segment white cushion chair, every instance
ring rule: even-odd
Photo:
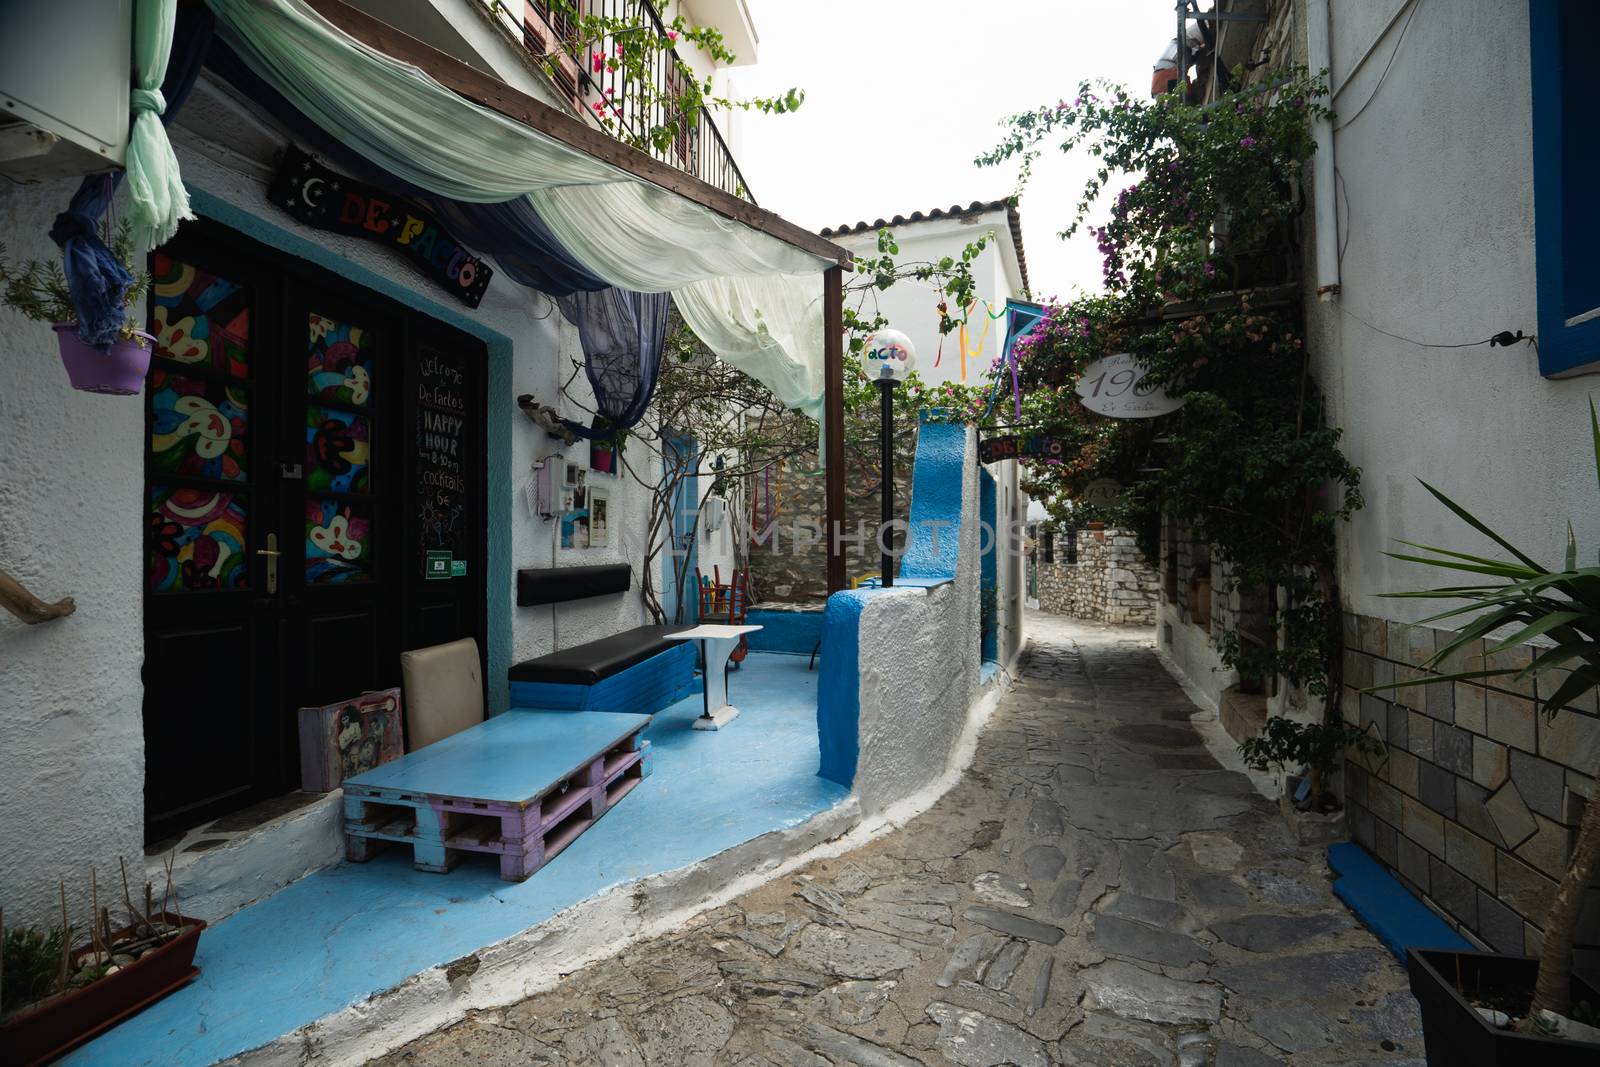
[[[412,752],[484,721],[485,714],[483,681],[478,649],[474,638],[464,638],[456,641],[401,653],[408,747]]]

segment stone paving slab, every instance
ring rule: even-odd
[[[1421,1064],[1420,1023],[1401,968],[1333,897],[1321,849],[1295,843],[1273,805],[1251,791],[1247,777],[1216,764],[1188,720],[1195,710],[1159,665],[1147,633],[1029,615],[1032,646],[961,781],[923,816],[845,856],[813,863],[659,937],[565,978],[555,989],[507,1008],[479,1013],[372,1062],[383,1067],[624,1064],[645,1067],[877,1067],[1021,1067],[1239,1067]]]

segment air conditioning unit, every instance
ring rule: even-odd
[[[132,0],[31,0],[0,5],[0,172],[18,181],[34,181],[92,173],[124,165],[128,137],[131,74]]]

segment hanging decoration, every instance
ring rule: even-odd
[[[831,263],[647,183],[523,124],[462,98],[419,69],[363,44],[333,26],[301,0],[207,0],[218,16],[218,33],[256,73],[322,128],[380,167],[431,193],[463,201],[489,203],[527,197],[558,242],[589,271],[617,286],[639,291],[673,291],[686,320],[719,358],[735,363],[793,406],[816,417],[822,406],[821,271]]]
[[[444,289],[470,308],[478,307],[494,272],[490,265],[468,251],[423,208],[375,187],[340,174],[322,165],[293,145],[287,147],[268,194],[270,201],[305,223],[321,229],[393,246]]]
[[[62,251],[62,262],[76,315],[78,338],[87,345],[103,348],[115,342],[124,320],[123,305],[134,280],[97,232],[97,219],[106,213],[125,174],[132,174],[135,166],[134,149],[130,144],[129,170],[84,177],[66,210],[55,217],[49,235]],[[160,153],[154,142],[158,136],[168,155],[172,154],[164,133],[152,133],[147,127],[171,122],[188,98],[212,40],[214,20],[210,10],[200,5],[187,5],[175,17],[156,11],[147,14],[142,3],[139,52],[160,44],[146,37],[165,27],[167,39],[159,68],[164,78],[155,94],[165,101],[155,124],[149,112],[135,118],[135,134],[140,136],[142,157]],[[138,225],[153,230],[161,222],[153,216],[153,191],[142,197],[136,195],[130,211]],[[168,189],[165,180],[152,179],[150,168],[141,165],[141,173],[150,183],[150,189]],[[178,217],[189,217],[186,194]],[[170,171],[171,181],[179,181],[175,160]],[[148,104],[155,98],[141,97]]]
[[[596,441],[612,442],[642,419],[654,393],[665,343],[668,296],[663,293],[636,293],[610,287],[596,292],[577,292],[557,299],[563,314],[577,329],[584,354],[585,373],[595,397],[597,412],[592,428],[568,420],[564,423],[573,434]]]

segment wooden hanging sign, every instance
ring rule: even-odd
[[[1060,459],[1064,453],[1066,447],[1060,439],[1050,435],[1039,434],[1021,435],[1012,434],[986,438],[979,442],[979,461],[986,464],[1008,459],[1025,458]]]
[[[335,172],[292,145],[286,148],[281,165],[268,194],[270,199],[299,220],[323,230],[370,240],[396,248],[443,288],[472,309],[478,307],[494,271],[447,232],[428,212],[411,202]]]

